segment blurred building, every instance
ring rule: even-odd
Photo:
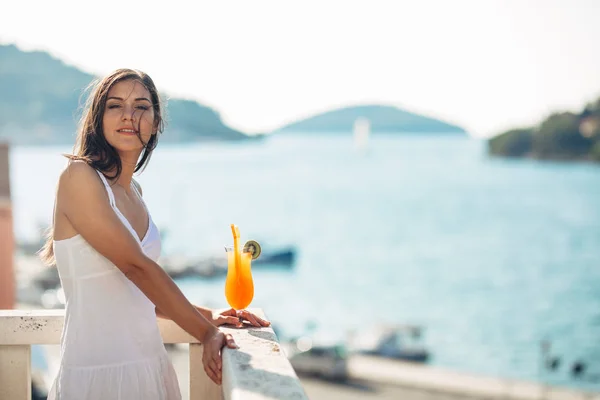
[[[0,309],[10,309],[14,308],[15,302],[15,278],[13,269],[14,251],[14,239],[10,187],[9,158],[9,146],[5,143],[0,143]]]

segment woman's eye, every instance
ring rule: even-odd
[[[145,111],[149,109],[151,107],[144,105],[138,105],[134,107],[136,108],[136,109]],[[121,105],[119,104],[111,104],[106,107],[109,109],[114,109],[121,108]]]

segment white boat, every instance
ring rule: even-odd
[[[381,325],[350,335],[348,349],[358,353],[416,362],[426,362],[431,356],[424,346],[423,341],[423,328],[415,325]]]
[[[353,128],[354,143],[356,150],[363,152],[367,150],[370,133],[370,122],[368,118],[360,117],[355,120]]]

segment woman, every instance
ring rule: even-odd
[[[181,399],[177,378],[162,341],[156,319],[157,315],[171,319],[204,345],[203,363],[206,373],[217,384],[221,384],[221,348],[236,348],[233,338],[216,327],[227,322],[239,326],[243,317],[256,327],[270,324],[245,310],[237,315],[233,309],[215,316],[210,309],[193,306],[156,262],[161,250],[160,236],[142,199],[142,190],[131,176],[147,165],[163,127],[160,97],[149,75],[136,70],[120,69],[105,77],[93,86],[78,134],[75,154],[66,156],[71,160],[60,176],[57,188],[53,227],[41,255],[47,264],[56,264],[66,297],[66,315],[61,344],[61,365],[48,399]]]

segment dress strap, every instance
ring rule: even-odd
[[[138,191],[137,182],[132,181],[132,186],[136,194],[139,198],[147,213],[149,214],[149,212],[141,194],[139,190]]]
[[[106,178],[103,174],[103,173],[97,170],[96,171],[100,177],[106,189],[109,199],[110,204],[113,208],[117,206],[116,205],[114,195],[112,190]]]

